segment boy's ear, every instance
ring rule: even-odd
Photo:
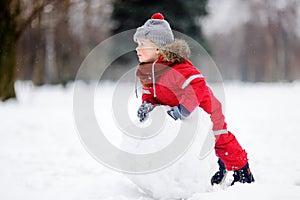
[[[161,52],[159,48],[156,49],[156,54],[161,54]]]

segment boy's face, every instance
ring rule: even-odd
[[[137,39],[138,46],[137,46],[136,50],[138,58],[140,62],[153,62],[159,58],[160,54],[160,52],[159,47],[149,40],[147,39]]]

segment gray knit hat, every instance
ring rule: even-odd
[[[165,19],[164,21],[164,16],[160,13],[156,13],[152,15],[151,19],[147,20],[145,24],[137,29],[136,32],[133,37],[133,38],[136,43],[138,38],[148,39],[152,41],[156,44],[161,48],[168,44],[172,43],[174,41],[174,37],[171,29],[169,24]]]

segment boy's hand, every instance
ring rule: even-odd
[[[168,115],[170,116],[175,120],[179,119],[183,119],[183,117],[180,113],[177,107],[173,107],[171,110],[167,111]]]
[[[175,120],[179,119],[182,120],[186,118],[190,113],[189,112],[184,106],[180,105],[178,106],[172,107],[172,109],[168,111],[167,110],[168,115],[172,117]]]
[[[146,101],[139,107],[139,108],[137,112],[137,116],[139,117],[139,121],[142,122],[148,117],[148,113],[150,112],[154,109],[154,105],[153,105],[150,103]]]

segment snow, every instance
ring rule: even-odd
[[[34,87],[30,82],[18,82],[16,85],[18,101],[12,100],[0,103],[0,119],[1,123],[0,136],[0,199],[10,200],[25,199],[62,199],[66,200],[80,199],[91,200],[95,199],[108,200],[151,200],[151,197],[143,193],[137,185],[133,183],[132,175],[127,175],[103,166],[92,157],[83,146],[77,133],[73,116],[73,83],[64,88],[60,86],[50,86]],[[236,184],[232,187],[226,188],[210,186],[206,178],[201,178],[200,191],[189,195],[189,200],[210,199],[286,199],[300,199],[300,160],[298,155],[300,151],[299,138],[300,129],[299,122],[300,82],[293,83],[276,83],[272,84],[262,83],[225,83],[226,107],[226,115],[229,128],[237,137],[239,141],[248,153],[250,166],[257,181],[253,184]],[[212,152],[207,158],[201,161],[204,167],[198,173],[209,178],[217,168],[214,156]],[[173,182],[168,176],[136,182],[142,184],[155,185],[168,193],[167,186]],[[191,167],[186,160],[179,174],[174,174],[184,183],[190,183],[188,177],[193,177],[194,169],[184,167]],[[112,83],[107,83],[103,91],[105,97],[115,87]],[[115,124],[107,114],[106,125],[115,129]],[[194,157],[186,157],[187,160],[192,159],[191,163],[197,162]],[[101,109],[101,104],[95,105],[96,110]],[[118,139],[115,145],[122,143],[122,138]],[[94,95],[97,100],[99,94]],[[130,112],[135,113],[134,108]],[[171,169],[176,163],[167,169]]]

